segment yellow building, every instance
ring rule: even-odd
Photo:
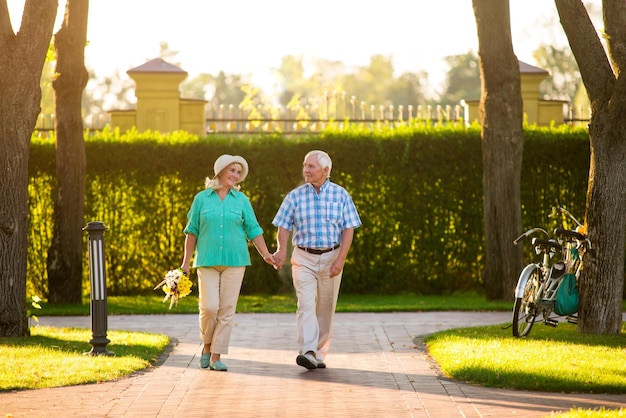
[[[112,128],[119,128],[122,132],[136,127],[138,131],[152,130],[165,133],[182,130],[202,136],[206,134],[205,123],[205,107],[207,100],[185,99],[180,98],[179,84],[186,79],[188,73],[176,66],[158,58],[147,62],[140,66],[131,69],[126,72],[136,83],[135,93],[137,100],[136,110],[114,110],[110,112]]]
[[[567,101],[557,100],[544,100],[539,97],[539,86],[542,81],[546,79],[549,75],[549,71],[519,61],[519,65],[521,82],[521,91],[523,102],[523,109],[526,121],[530,124],[535,124],[539,126],[548,126],[553,122],[557,124],[564,124]],[[479,100],[466,101],[467,109],[467,122],[470,123],[480,120],[479,109]]]

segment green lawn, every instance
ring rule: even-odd
[[[3,365],[0,371],[0,390],[25,389],[34,389],[81,384],[113,380],[153,365],[169,344],[169,338],[163,335],[110,330],[106,335],[110,342],[106,348],[115,355],[107,356],[98,356],[84,355],[93,348],[88,342],[93,337],[90,329],[76,329],[38,326],[31,328],[31,338],[0,338],[0,355]]]
[[[350,295],[340,294],[337,308],[337,312],[400,312],[423,311],[449,311],[453,310],[476,311],[486,310],[497,311],[512,311],[513,302],[488,302],[483,295],[465,294],[446,296],[420,296],[408,294],[404,295]],[[197,296],[193,295],[183,298],[169,310],[169,300],[165,303],[160,295],[153,294],[146,296],[111,296],[107,298],[107,312],[112,315],[123,314],[134,314],[181,313],[190,314],[198,312],[198,301]],[[286,295],[240,295],[238,303],[237,311],[241,313],[294,313],[296,308],[296,299],[293,294]],[[69,315],[89,315],[90,305],[87,298],[82,304],[70,305],[55,305],[42,303],[42,310],[36,310],[35,314],[48,316]]]
[[[493,387],[554,392],[619,393],[626,393],[626,375],[623,368],[626,363],[626,326],[620,336],[610,336],[581,334],[576,331],[576,326],[568,323],[561,323],[555,328],[536,323],[528,337],[519,339],[512,336],[509,329],[503,330],[501,326],[486,326],[442,331],[424,338],[429,353],[441,366],[445,374],[457,380]]]
[[[426,337],[424,341],[430,354],[447,376],[453,379],[484,386],[533,391],[603,393],[626,394],[626,375],[623,368],[626,363],[626,324],[622,324],[622,334],[617,336],[585,335],[576,332],[575,325],[562,323],[556,328],[536,324],[528,337],[521,339],[512,337],[509,329],[503,330],[501,326],[485,326],[442,331]],[[626,408],[615,410],[606,409],[594,410],[574,408],[566,413],[549,415],[550,418],[626,418]]]

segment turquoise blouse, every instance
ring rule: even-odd
[[[194,267],[202,267],[223,266],[230,267],[247,266],[251,264],[248,242],[263,233],[249,200],[244,193],[231,189],[223,201],[214,189],[208,188],[195,196],[187,216],[188,222],[184,230],[184,234],[192,234],[197,237],[196,250],[194,260]]]

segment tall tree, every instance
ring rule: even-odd
[[[89,0],[67,0],[63,24],[54,37],[54,43],[57,54],[56,74],[52,82],[55,93],[56,121],[56,155],[57,191],[54,213],[54,224],[52,242],[48,251],[47,268],[49,283],[48,301],[55,303],[80,303],[82,298],[82,253],[86,162],[82,114],[81,109],[82,94],[89,78],[84,63],[84,52],[86,41]]]
[[[560,48],[550,45],[541,45],[533,54],[538,66],[550,72],[550,76],[540,84],[540,92],[545,99],[560,100],[567,100],[571,103],[573,103],[577,88],[581,80],[580,73],[575,59],[569,47]]]
[[[215,92],[215,86],[212,85],[214,78],[212,75],[206,73],[202,73],[190,79],[187,79],[180,84],[181,97],[204,100],[208,98],[210,93]]]
[[[408,106],[411,105],[416,108],[419,105],[424,103],[426,99],[423,89],[427,78],[427,74],[423,72],[416,73],[404,72],[398,77],[393,79],[388,89],[385,99],[397,109],[402,105],[404,110],[402,116],[404,121],[409,117]],[[400,112],[396,109],[395,117],[397,118]],[[415,112],[412,112],[412,117],[416,117]]]
[[[211,100],[211,103],[228,105],[232,104],[236,105],[240,103],[246,95],[241,88],[248,84],[243,76],[239,74],[227,74],[222,71],[221,70],[214,79],[215,91]]]
[[[100,77],[93,74],[88,82],[86,89],[87,93],[83,98],[83,107],[85,114],[89,116],[100,115],[111,109],[129,109],[136,103],[136,99],[134,90],[135,86],[134,81],[127,76],[123,71],[116,69],[112,75]]]
[[[482,128],[481,136],[483,159],[483,203],[485,230],[485,257],[484,282],[487,298],[493,300],[510,300],[517,278],[522,266],[522,249],[512,245],[512,240],[521,232],[521,205],[520,190],[523,144],[523,109],[520,80],[519,63],[513,51],[510,24],[509,0],[472,0],[477,27],[481,81],[480,117]]]
[[[0,337],[29,335],[28,321],[26,314],[26,280],[28,221],[28,158],[30,141],[40,110],[41,94],[40,81],[43,67],[51,37],[58,6],[57,0],[26,0],[19,31],[15,33],[11,23],[6,0],[1,0],[0,5],[0,80]]]
[[[39,127],[43,126],[46,122],[50,122],[47,128],[52,128],[54,123],[54,92],[52,86],[52,79],[55,71],[54,64],[55,60],[54,55],[54,48],[52,44],[49,47],[47,55],[42,72],[42,75],[40,83],[42,94],[40,117],[38,124]]]
[[[588,93],[592,111],[589,127],[590,149],[590,166],[586,203],[585,224],[594,249],[585,257],[585,267],[579,280],[580,294],[580,305],[578,327],[580,332],[603,334],[620,334],[622,322],[622,300],[624,280],[624,241],[626,230],[626,137],[626,75],[621,73],[626,67],[626,3],[622,0],[603,0],[602,5],[606,51],[581,0],[555,0],[561,23],[579,67],[584,85]]]
[[[279,99],[281,104],[285,107],[290,102],[294,95],[303,96],[309,96],[310,92],[306,91],[305,71],[302,57],[297,57],[290,55],[282,57],[280,67],[274,70],[274,72],[282,89]]]
[[[445,90],[441,98],[441,104],[448,105],[455,105],[459,104],[461,100],[476,100],[480,98],[481,91],[480,70],[478,58],[474,52],[471,51],[466,54],[450,56],[444,58],[449,67],[445,80]]]
[[[180,52],[176,50],[172,50],[168,42],[161,41],[159,44],[159,58],[160,58],[169,63],[176,66],[181,67],[182,63],[176,58]]]
[[[355,72],[346,77],[345,88],[346,92],[351,96],[355,96],[357,100],[363,101],[367,104],[380,105],[384,104],[388,94],[388,90],[394,79],[394,69],[391,57],[380,55],[375,55],[370,57],[370,62],[368,66],[361,67],[357,68]]]

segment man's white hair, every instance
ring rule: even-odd
[[[311,151],[306,154],[304,159],[306,160],[309,156],[314,155],[316,156],[318,161],[323,169],[327,167],[328,167],[328,172],[327,177],[330,177],[330,175],[332,168],[332,161],[330,157],[326,152],[319,150],[314,150],[312,151]]]

